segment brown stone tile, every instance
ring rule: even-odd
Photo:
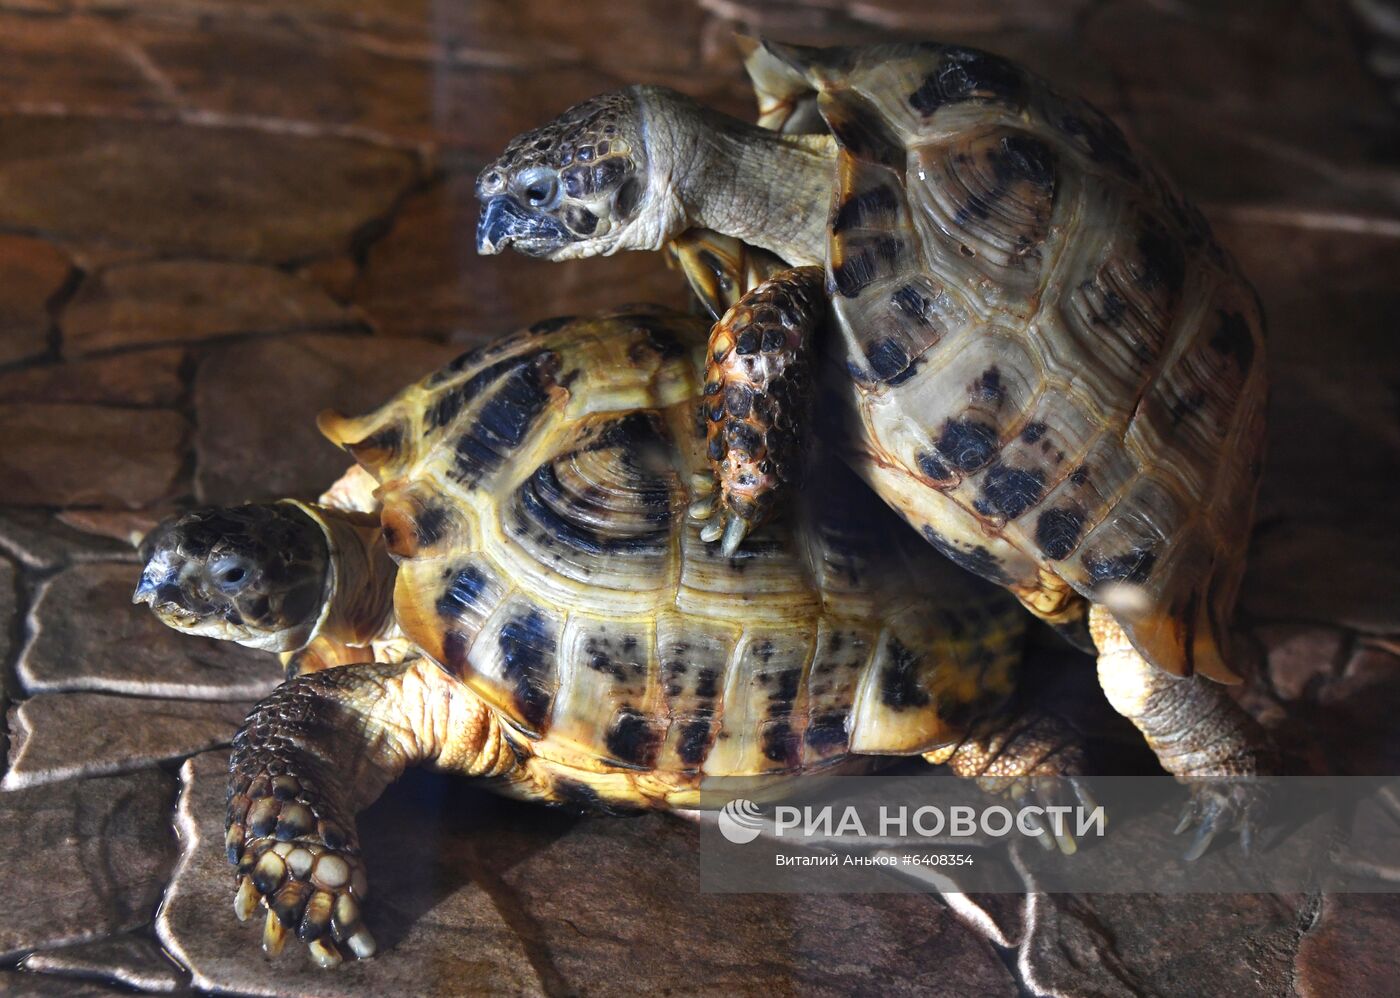
[[[58,248],[40,239],[11,235],[0,235],[0,365],[43,354],[47,350],[51,321],[48,309],[49,300],[63,287],[71,272],[71,262]]]
[[[172,95],[155,79],[141,71],[139,59],[121,42],[111,23],[82,17],[36,17],[0,10],[0,110],[88,113],[138,112],[170,107]]]
[[[934,899],[920,894],[812,895],[709,894],[699,889],[699,829],[661,814],[647,817],[580,820],[565,836],[510,864],[483,856],[485,865],[502,870],[501,879],[565,981],[634,993],[701,990],[722,993],[1016,995],[1017,987],[991,946]],[[494,850],[504,856],[521,850],[507,839]]]
[[[352,463],[348,455],[329,444],[315,428],[316,413],[330,406],[348,413],[364,413],[452,357],[459,349],[421,340],[401,340],[371,337],[309,335],[246,342],[221,348],[207,354],[196,372],[194,398],[198,425],[196,491],[202,502],[225,503],[289,495],[315,498]]]
[[[53,975],[15,970],[0,970],[0,991],[8,995],[22,996],[22,998],[88,998],[92,996],[109,996],[129,993],[123,988],[97,981],[86,981],[78,982]]]
[[[1349,521],[1283,520],[1258,530],[1250,548],[1250,559],[1240,599],[1242,607],[1257,618],[1276,620],[1303,620],[1383,634],[1400,632],[1400,606],[1393,595],[1400,590],[1400,537],[1391,527],[1387,518],[1379,511]]]
[[[1084,21],[1084,58],[1111,66],[1125,88],[1131,129],[1162,162],[1190,196],[1215,204],[1266,204],[1400,219],[1400,191],[1395,188],[1393,167],[1380,161],[1379,148],[1392,127],[1390,113],[1355,57],[1352,25],[1337,5],[1244,0],[1223,4],[1157,5],[1123,0],[1103,5]]]
[[[161,942],[176,959],[191,969],[195,988],[257,995],[330,996],[373,994],[457,995],[464,993],[538,995],[546,992],[517,933],[520,927],[504,917],[488,891],[471,879],[472,859],[482,844],[501,832],[448,805],[456,821],[446,822],[440,812],[447,801],[418,800],[392,789],[360,826],[371,888],[364,919],[381,947],[372,961],[348,962],[331,972],[317,968],[294,938],[280,957],[269,961],[259,949],[263,911],[259,910],[250,924],[239,924],[232,911],[234,879],[225,854],[223,826],[227,775],[226,753],[207,753],[184,763],[177,819],[184,851],[156,923]],[[475,796],[454,782],[448,793]]]
[[[1301,939],[1297,957],[1297,991],[1307,998],[1331,998],[1338,995],[1375,996],[1393,993],[1395,982],[1400,975],[1400,951],[1394,945],[1396,926],[1400,921],[1400,894],[1334,894],[1323,897],[1317,919]]]
[[[284,676],[276,657],[228,642],[182,635],[163,625],[146,607],[130,604],[140,569],[132,564],[95,563],[71,567],[46,580],[38,587],[30,617],[31,637],[20,658],[18,670],[21,681],[31,694],[46,692],[95,691],[151,697],[176,697],[215,700],[250,700],[267,694]]]
[[[1,502],[6,504],[65,505],[105,504],[137,507],[170,496],[181,467],[188,427],[184,418],[174,411],[121,409],[75,404],[0,403],[0,435],[7,443],[0,451],[0,479],[6,483]]]
[[[483,257],[474,251],[477,208],[471,176],[456,174],[405,204],[389,234],[372,248],[354,296],[381,332],[393,335],[446,335],[463,342],[477,342],[554,315],[580,313],[630,302],[650,301],[683,306],[687,293],[681,276],[668,270],[660,254],[632,253],[560,264],[533,260],[517,254]]]
[[[247,128],[220,128],[168,122],[62,117],[0,117],[0,184],[7,193],[0,205],[0,225],[43,232],[60,243],[281,262],[344,251],[359,228],[384,215],[417,175],[415,160],[405,153],[346,138],[309,136]]]
[[[1285,701],[1294,701],[1310,695],[1318,686],[1339,674],[1344,664],[1341,658],[1348,645],[1347,631],[1331,627],[1283,623],[1258,627],[1253,630],[1264,646],[1272,689]]]
[[[40,951],[29,956],[23,962],[24,969],[64,979],[69,987],[81,987],[77,979],[98,979],[98,983],[105,981],[113,981],[144,992],[169,992],[185,987],[189,977],[144,936],[127,934],[60,949]]]
[[[1332,230],[1234,219],[1216,224],[1218,237],[1232,250],[1259,291],[1267,314],[1271,388],[1269,445],[1259,509],[1261,523],[1280,518],[1330,520],[1363,543],[1350,546],[1358,555],[1374,529],[1393,534],[1381,525],[1381,510],[1393,505],[1394,483],[1400,472],[1400,425],[1394,417],[1394,386],[1400,383],[1400,354],[1394,347],[1395,316],[1400,314],[1400,238],[1336,229]],[[1320,567],[1326,572],[1339,561],[1334,555]]]
[[[146,406],[170,406],[177,402],[184,390],[180,372],[185,356],[184,350],[171,348],[148,350],[93,360],[64,363],[56,362],[22,368],[0,373],[0,402],[55,402],[100,403]]]
[[[353,327],[358,318],[314,283],[267,266],[199,261],[154,261],[113,267],[86,279],[64,311],[60,320],[65,355],[82,354],[113,348],[156,343],[191,342],[229,335]]]
[[[1267,895],[1032,894],[1028,934],[1018,953],[1018,966],[1029,991],[1034,994],[1123,996],[1129,998],[1145,994],[1174,995],[1289,994],[1300,909],[1307,904],[1305,897]]]
[[[228,744],[253,705],[249,703],[138,698],[94,693],[68,693],[35,695],[9,712],[10,749],[9,768],[0,784],[0,790],[13,790],[61,780],[128,771],[158,764]]]
[[[103,560],[118,560],[135,561],[136,553],[129,544],[79,531],[61,522],[55,513],[43,510],[15,508],[0,510],[0,549],[30,568],[46,570],[70,563]]]
[[[171,507],[150,507],[142,510],[133,511],[102,509],[82,509],[62,511],[56,515],[57,520],[65,526],[82,533],[115,540],[134,549],[138,547],[141,541],[152,529],[177,510]]]
[[[0,794],[0,882],[6,885],[6,903],[0,907],[0,958],[15,956],[27,950],[88,941],[147,924],[173,863],[176,843],[168,820],[174,789],[172,778],[155,769],[125,775],[61,783]]]

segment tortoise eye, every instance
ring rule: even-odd
[[[518,183],[523,197],[532,208],[547,210],[556,206],[559,199],[559,184],[557,176],[554,171],[543,168],[535,168],[522,174]]]

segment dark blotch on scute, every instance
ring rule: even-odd
[[[932,453],[926,451],[919,453],[916,457],[917,464],[921,472],[928,477],[936,481],[947,481],[952,477],[948,468]]]
[[[429,547],[441,540],[448,521],[449,514],[446,508],[437,504],[432,504],[424,507],[418,514],[414,522],[414,528],[417,541],[419,547]]]
[[[793,768],[800,762],[800,740],[785,720],[767,725],[763,730],[760,743],[765,757],[771,761],[783,763]]]
[[[389,455],[395,454],[401,446],[403,441],[403,429],[397,425],[391,425],[349,446],[352,451],[358,454],[362,452],[383,452]]]
[[[1078,543],[1084,526],[1084,513],[1078,506],[1065,506],[1044,511],[1037,520],[1036,533],[1036,542],[1045,556],[1053,560],[1062,560],[1070,555]]]
[[[889,127],[884,115],[879,109],[852,90],[842,91],[841,99],[823,110],[823,116],[840,145],[858,159],[870,160],[887,166],[903,168],[906,158],[905,146]]]
[[[1164,289],[1173,296],[1181,290],[1185,275],[1185,259],[1182,249],[1165,230],[1153,225],[1144,229],[1137,239],[1137,246],[1142,258],[1141,284],[1148,290]]]
[[[1022,430],[1021,439],[1026,443],[1033,444],[1039,441],[1045,433],[1047,429],[1046,424],[1042,422],[1031,422]]]
[[[548,621],[540,611],[532,609],[506,623],[500,632],[499,645],[503,661],[503,677],[512,686],[516,709],[524,720],[538,731],[543,729],[548,718],[553,696],[552,685],[555,669],[555,638]]]
[[[1008,520],[1014,520],[1040,500],[1044,492],[1045,477],[1043,471],[1016,468],[997,463],[989,468],[983,479],[981,493],[974,506],[981,515],[1000,516]]]
[[[588,815],[628,816],[642,813],[643,809],[606,801],[593,788],[582,782],[566,778],[555,777],[552,785],[558,799],[555,803],[564,808]]]
[[[881,237],[849,243],[846,248],[846,255],[840,265],[832,268],[832,277],[837,291],[843,296],[849,298],[857,297],[867,286],[883,274],[891,273],[903,249],[902,241],[892,237]]]
[[[918,673],[919,659],[896,639],[891,638],[888,648],[889,653],[879,678],[881,702],[895,710],[926,707],[930,702],[929,694],[918,683]]]
[[[918,288],[912,285],[907,285],[892,294],[891,301],[898,312],[914,320],[921,326],[928,327],[933,325],[931,316],[933,304]]]
[[[985,370],[970,390],[970,394],[974,399],[989,402],[999,406],[1005,399],[1005,388],[1002,381],[999,369],[994,366]]]
[[[484,573],[474,566],[466,566],[457,572],[436,602],[435,607],[439,615],[446,619],[456,619],[461,617],[465,611],[477,608],[481,597],[487,586],[488,581]]]
[[[1142,585],[1149,577],[1156,561],[1156,554],[1152,551],[1141,548],[1135,548],[1127,553],[1115,556],[1105,556],[1095,553],[1086,553],[1082,559],[1093,583],[1098,584],[1109,582],[1123,582]]]
[[[831,227],[832,234],[839,234],[851,228],[869,227],[886,224],[894,215],[898,207],[898,195],[890,187],[880,186],[848,197],[839,209]]]
[[[947,421],[936,445],[938,452],[947,463],[964,472],[975,471],[990,462],[996,456],[998,440],[997,432],[991,425],[969,418]]]
[[[695,691],[695,697],[704,700],[712,700],[718,695],[718,672],[712,668],[703,668],[697,673]]]
[[[686,722],[682,727],[677,752],[680,760],[688,766],[699,766],[706,756],[711,734],[711,722],[707,719],[699,719]]]
[[[980,577],[1004,586],[1014,581],[988,549],[982,546],[965,549],[958,547],[945,539],[930,526],[924,525],[922,532],[926,540],[951,562],[967,571]]]
[[[1000,101],[1017,104],[1021,101],[1025,86],[1023,77],[1013,64],[1003,58],[977,50],[958,47],[949,47],[944,50],[939,68],[928,76],[917,90],[909,95],[909,104],[925,118],[944,106],[969,100]]]
[[[1045,143],[1028,135],[1016,134],[1002,138],[998,151],[992,156],[992,164],[998,184],[1009,185],[1018,181],[1025,181],[1046,192],[1053,190],[1055,179],[1055,163],[1053,153]]]
[[[1220,325],[1209,342],[1212,348],[1223,356],[1235,358],[1241,373],[1247,373],[1252,363],[1254,354],[1254,342],[1249,325],[1242,314],[1232,312],[1219,311]]]
[[[826,754],[846,748],[848,741],[848,734],[845,728],[846,713],[838,711],[829,711],[814,716],[807,727],[805,738],[807,744],[819,753]]]
[[[642,714],[629,707],[623,706],[617,713],[605,736],[605,744],[615,761],[624,765],[644,769],[654,766],[660,745],[658,729]]]
[[[893,338],[881,338],[870,343],[865,347],[866,357],[876,379],[891,385],[897,385],[906,381],[916,373],[916,367],[902,343]]]
[[[503,379],[497,391],[481,408],[477,418],[457,441],[453,476],[462,481],[474,484],[484,473],[495,470],[523,441],[530,428],[549,401],[548,385],[550,381],[545,369],[554,356],[545,352],[515,360],[513,369]]]

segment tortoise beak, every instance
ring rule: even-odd
[[[159,588],[159,583],[144,573],[141,578],[132,596],[132,604],[137,605],[144,603],[154,606]]]
[[[515,248],[529,255],[543,255],[570,241],[570,236],[567,230],[550,216],[526,211],[509,196],[497,195],[484,202],[477,230],[477,248],[479,253],[486,255],[496,254],[513,244],[518,244]]]

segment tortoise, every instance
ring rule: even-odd
[[[518,251],[553,260],[669,247],[715,316],[708,380],[718,516],[705,535],[730,550],[792,490],[800,438],[817,433],[947,558],[1011,590],[1029,610],[1098,654],[1100,681],[1113,706],[1138,727],[1166,769],[1191,788],[1183,827],[1198,824],[1194,856],[1223,828],[1240,828],[1245,848],[1271,761],[1265,736],[1219,684],[1238,684],[1228,625],[1239,586],[1262,462],[1266,391],[1261,309],[1255,294],[1199,213],[1135,152],[1109,117],[1000,56],[951,44],[911,43],[824,49],[746,40],[746,68],[758,93],[759,128],[659,87],[637,86],[589,100],[514,140],[478,177],[480,252]],[[809,381],[829,379],[838,413],[811,410]]]
[[[558,804],[639,810],[697,806],[702,778],[744,775],[761,787],[883,756],[924,756],[1003,793],[1093,804],[1077,780],[1083,751],[1071,728],[1050,712],[1019,709],[1011,698],[1027,618],[1006,593],[939,558],[841,464],[823,468],[827,485],[751,537],[732,557],[700,539],[698,522],[687,516],[693,477],[708,475],[701,390],[708,321],[656,308],[633,309],[545,322],[464,354],[360,419],[325,412],[319,427],[358,462],[317,504],[291,500],[195,510],[163,523],[143,544],[144,569],[134,597],[174,628],[280,653],[290,678],[253,709],[233,743],[226,824],[228,857],[238,870],[235,912],[244,920],[265,904],[263,948],[275,956],[293,931],[324,966],[375,952],[361,915],[367,884],[354,817],[412,764],[480,778],[500,793]]]

